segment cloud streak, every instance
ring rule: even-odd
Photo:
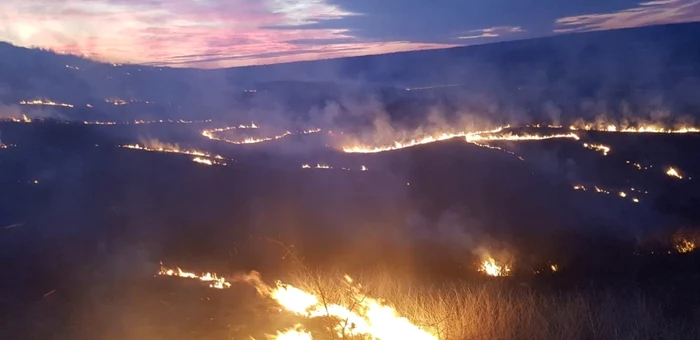
[[[696,0],[656,0],[654,1],[642,2],[636,7],[630,8],[615,12],[565,17],[556,20],[557,26],[554,31],[556,33],[567,33],[627,28],[660,24],[700,21],[700,2]]]
[[[135,63],[208,68],[253,65],[448,47],[573,32],[700,20],[698,0],[655,0],[641,3],[637,0],[540,0],[526,3],[514,0],[440,0],[428,1],[388,0],[65,0],[5,0],[0,2],[0,40],[27,47],[40,47],[114,63]]]
[[[371,54],[405,50],[445,47],[450,45],[417,43],[402,41],[380,44],[355,39],[340,29],[301,30],[297,29],[273,30],[264,27],[283,25],[293,27],[341,17],[357,15],[321,0],[234,0],[230,1],[162,0],[141,1],[131,0],[95,0],[62,2],[47,0],[5,0],[0,5],[0,39],[21,46],[37,46],[63,53],[77,54],[100,60],[121,63],[125,62],[204,67],[221,67],[264,64],[331,57]],[[315,46],[311,41],[326,41],[325,46]],[[179,56],[177,63],[173,63],[172,56]],[[327,44],[338,38],[337,44]]]
[[[510,26],[501,26],[499,27],[494,27],[482,29],[479,29],[468,31],[466,35],[462,35],[457,38],[460,39],[470,39],[491,38],[495,38],[504,36],[508,36],[517,33],[522,33],[526,32],[522,27]]]

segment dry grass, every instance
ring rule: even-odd
[[[589,289],[566,293],[543,293],[524,287],[502,284],[496,280],[489,283],[474,284],[454,282],[427,285],[411,279],[402,280],[385,273],[358,275],[355,280],[363,285],[368,296],[382,299],[416,324],[434,332],[443,340],[484,339],[697,339],[700,335],[698,327],[700,319],[695,315],[684,322],[673,320],[666,316],[658,304],[651,303],[641,292],[633,290],[599,291]],[[341,272],[330,274],[304,270],[293,276],[291,283],[320,297],[326,302],[352,306],[353,300]],[[313,339],[338,338],[320,331]],[[321,328],[329,329],[327,324]]]

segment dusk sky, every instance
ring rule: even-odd
[[[475,44],[584,31],[600,30],[668,23],[700,21],[700,0],[653,0],[642,2],[635,0],[315,0],[1,0],[0,5],[0,40],[20,46],[49,48],[58,52],[83,55],[101,61],[163,65],[175,67],[224,67],[263,64]]]

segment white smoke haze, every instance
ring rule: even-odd
[[[0,103],[0,119],[4,120],[21,119],[25,116],[31,119],[48,119],[65,120],[66,116],[52,108],[44,107],[22,107],[21,105],[13,104],[6,104]]]

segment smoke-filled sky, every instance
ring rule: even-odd
[[[178,67],[224,67],[263,64],[455,46],[543,36],[562,33],[633,27],[655,24],[700,21],[700,1],[695,0],[552,0],[238,0],[4,0],[0,2],[0,39],[19,46],[48,48],[60,52],[84,55],[102,61],[140,63]]]

